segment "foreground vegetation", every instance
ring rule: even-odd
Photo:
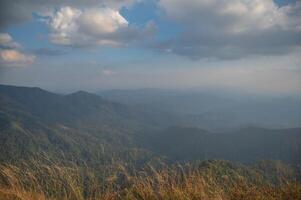
[[[296,200],[301,199],[301,184],[296,180],[297,172],[291,167],[278,162],[262,162],[251,166],[239,165],[224,161],[206,161],[190,164],[174,165],[168,166],[159,161],[146,165],[142,170],[135,170],[117,163],[99,171],[88,167],[77,167],[76,165],[62,166],[53,162],[49,163],[32,161],[32,162],[23,163],[18,166],[5,164],[1,165],[0,172],[0,199],[17,200],[42,200],[46,199],[59,200],[63,199],[68,200],[101,199],[108,200],[127,199],[131,200],[140,199],[144,200],[177,199],[206,199],[244,200],[253,199],[264,200],[268,199],[275,200],[281,199],[288,200]]]

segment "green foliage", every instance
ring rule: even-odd
[[[223,159],[248,163],[264,159],[281,160],[291,163],[300,164],[301,160],[301,129],[299,128],[275,130],[260,128],[248,128],[242,129],[228,133],[213,133],[195,128],[172,127],[157,133],[149,135],[143,144],[151,150],[161,155],[165,155],[173,161],[204,159]]]

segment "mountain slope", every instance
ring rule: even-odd
[[[291,163],[301,163],[301,128],[289,129],[282,129],[276,130],[260,128],[245,128],[237,131],[226,133],[213,133],[195,128],[174,127],[165,130],[155,135],[152,135],[148,138],[146,143],[150,144],[149,147],[152,151],[156,152],[161,155],[165,155],[173,161],[183,160],[210,159],[223,159],[244,162],[249,162],[266,159],[281,160]]]
[[[107,101],[96,95],[84,92],[78,92],[68,95],[60,95],[52,93],[36,88],[32,88],[8,86],[0,86],[0,153],[0,161],[15,161],[20,159],[24,159],[44,153],[51,157],[64,160],[82,160],[85,162],[97,163],[106,160],[111,160],[113,155],[124,154],[130,152],[134,144],[134,138],[147,126],[143,120],[139,117],[141,114],[120,104]]]
[[[141,89],[139,90],[114,90],[99,92],[104,98],[131,106],[137,107],[150,108],[154,110],[163,110],[167,112],[175,113],[182,116],[185,120],[184,124],[187,126],[195,126],[206,129],[222,131],[239,127],[250,126],[257,126],[271,128],[288,128],[301,127],[301,101],[300,97],[287,97],[283,96],[275,97],[270,96],[242,95],[229,94],[221,92],[213,92],[193,90],[172,90],[150,89]]]
[[[11,86],[0,86],[1,108],[7,111],[14,111],[13,107],[17,108],[14,110],[22,111],[34,116],[38,117],[45,122],[53,123],[58,122],[73,122],[77,120],[85,120],[91,122],[98,122],[101,120],[105,120],[112,115],[118,118],[126,117],[128,119],[133,117],[131,111],[121,104],[114,103],[104,100],[99,96],[83,92],[78,92],[64,96],[48,92],[38,88],[15,87]]]
[[[147,108],[144,110],[140,108],[130,107],[105,100],[100,96],[81,91],[67,95],[59,95],[37,88],[6,86],[0,86],[0,162],[15,162],[33,157],[41,157],[45,154],[50,157],[66,162],[71,161],[89,163],[89,165],[97,165],[110,162],[114,160],[122,159],[130,163],[141,163],[145,162],[156,154],[157,157],[166,156],[168,160],[175,161],[214,159],[225,159],[237,161],[248,162],[265,159],[277,159],[292,163],[301,163],[301,128],[276,130],[259,128],[249,128],[231,132],[217,133],[211,132],[197,128],[183,128],[181,120],[170,113]]]

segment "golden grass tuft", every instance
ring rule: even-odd
[[[62,166],[57,163],[44,163],[31,161],[17,166],[6,164],[0,165],[0,199],[3,200],[228,200],[297,200],[301,199],[301,185],[296,182],[288,182],[278,185],[262,182],[261,178],[257,180],[254,175],[252,182],[248,175],[236,169],[229,170],[230,167],[223,166],[219,168],[219,164],[213,164],[211,168],[188,164],[182,165],[165,166],[157,169],[151,166],[147,166],[142,170],[131,173],[123,165],[118,165],[113,171],[105,173],[108,176],[99,175],[104,173],[97,170],[86,167],[79,167],[75,165],[69,166]]]

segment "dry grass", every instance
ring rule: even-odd
[[[249,181],[246,177],[234,175],[239,178],[233,178],[226,175],[214,174],[215,170],[211,171],[202,169],[191,165],[164,167],[160,169],[155,169],[150,166],[135,174],[131,173],[121,165],[116,166],[106,177],[100,177],[98,171],[89,169],[88,167],[81,168],[74,166],[61,166],[55,163],[47,164],[36,162],[28,162],[19,166],[7,165],[1,165],[0,170],[0,199],[7,200],[94,200],[102,199],[105,200],[117,200],[121,199],[130,200],[232,200],[301,200],[301,185],[298,183],[286,183],[279,186],[275,186],[271,184],[259,184],[255,181]]]

